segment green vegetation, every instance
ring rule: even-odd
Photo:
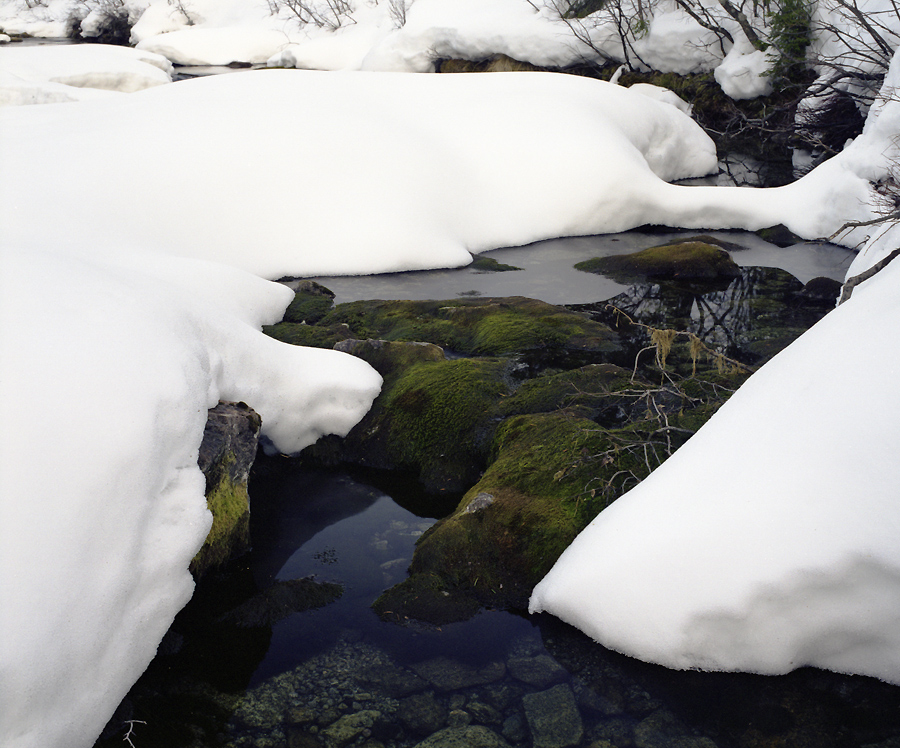
[[[718,246],[702,241],[683,241],[649,248],[632,254],[600,257],[577,263],[574,268],[582,271],[603,274],[624,282],[645,279],[705,280],[730,279],[740,276],[740,268],[731,258],[728,252]]]

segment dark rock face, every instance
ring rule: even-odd
[[[197,463],[206,477],[206,493],[208,505],[213,515],[213,525],[205,543],[191,563],[191,572],[197,577],[245,551],[249,545],[249,497],[247,491],[247,479],[255,457],[261,421],[259,415],[244,403],[220,402],[215,408],[210,409]]]

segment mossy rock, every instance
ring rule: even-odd
[[[552,412],[563,409],[589,419],[601,422],[605,425],[620,424],[628,418],[632,411],[631,404],[611,395],[615,390],[628,387],[632,372],[612,364],[592,364],[572,370],[541,375],[523,382],[513,395],[503,400],[501,411],[504,416]]]
[[[444,301],[378,301],[354,302],[339,305],[320,322],[324,325],[345,324],[360,338],[378,338],[397,341],[427,341],[456,352],[468,355],[501,355],[539,349],[567,347],[612,354],[619,350],[618,341],[609,329],[567,309],[524,297],[499,298],[459,299]]]
[[[437,522],[418,541],[406,581],[382,594],[373,608],[387,620],[419,619],[438,625],[468,617],[481,606],[523,609],[535,584],[545,575],[572,540],[601,510],[657,467],[713,414],[729,394],[723,387],[711,386],[702,399],[621,376],[622,371],[591,372],[607,389],[607,397],[619,407],[628,407],[631,419],[621,428],[606,428],[583,416],[583,406],[508,417],[497,428],[491,448],[490,464],[480,479],[463,497],[453,514]],[[518,403],[550,403],[549,398],[528,396]],[[664,425],[666,436],[659,436]]]
[[[474,270],[482,272],[500,272],[521,271],[522,268],[502,263],[493,258],[481,256],[476,256],[473,260],[469,267]]]
[[[195,577],[199,577],[246,551],[249,546],[249,499],[247,484],[249,472],[255,458],[261,417],[244,403],[220,402],[215,408],[210,409],[197,463],[205,475],[207,505],[213,517],[213,523],[204,543],[190,564],[190,570]]]
[[[303,455],[326,463],[346,462],[365,467],[405,471],[416,476],[428,492],[437,493],[462,491],[476,481],[486,464],[491,438],[498,422],[501,400],[511,392],[510,361],[494,359],[445,359],[439,347],[428,344],[375,341],[349,341],[343,346],[371,363],[385,376],[382,392],[364,418],[344,439],[326,437],[307,449]]]
[[[438,67],[439,73],[503,72],[524,71],[540,71],[545,69],[523,61],[517,60],[503,54],[497,54],[490,58],[480,60],[450,59],[442,61]]]
[[[313,281],[305,280],[300,282],[296,289],[294,298],[286,310],[283,318],[283,322],[313,324],[321,319],[333,306],[334,293],[329,289]]]
[[[740,268],[723,248],[707,242],[694,240],[678,242],[649,248],[635,253],[595,258],[575,264],[575,268],[582,271],[601,274],[626,282],[649,280],[709,281],[740,277]]]

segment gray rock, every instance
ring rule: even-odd
[[[489,664],[479,669],[446,657],[438,657],[411,666],[416,673],[441,691],[451,691],[496,682],[505,676],[506,669],[504,664],[499,662]]]
[[[481,726],[468,726],[466,727],[455,727],[447,728],[434,734],[417,744],[416,748],[506,748],[508,745],[505,740],[488,728]]]
[[[403,698],[399,705],[397,716],[407,729],[413,734],[424,735],[431,734],[443,728],[446,724],[448,713],[447,709],[436,700],[432,693],[422,693]]]
[[[398,698],[422,691],[428,686],[428,682],[414,673],[407,670],[390,665],[377,665],[361,669],[357,676],[357,682],[369,688],[375,689],[393,698]]]
[[[486,703],[479,701],[472,701],[467,706],[467,711],[471,714],[474,721],[483,724],[500,724],[502,721],[502,716],[498,710]]]
[[[327,748],[342,748],[355,740],[369,730],[375,722],[381,715],[377,710],[365,710],[352,714],[348,714],[341,717],[334,723],[322,731],[321,735]]]
[[[528,735],[524,719],[520,714],[513,714],[504,720],[502,727],[502,733],[505,738],[515,743],[520,743],[525,741]]]
[[[213,525],[203,546],[191,563],[190,571],[197,578],[249,549],[249,497],[247,491],[247,479],[256,454],[261,417],[244,403],[221,402],[209,411],[197,463],[206,477],[206,494],[208,506],[214,517]]]
[[[485,492],[480,492],[468,503],[464,510],[465,513],[475,513],[483,510],[490,506],[494,501],[493,495]]]
[[[568,672],[547,654],[541,654],[533,657],[512,657],[507,662],[507,666],[511,675],[518,680],[538,688],[544,689],[564,679]]]
[[[525,695],[522,700],[525,713],[531,731],[534,748],[565,748],[576,745],[580,742],[583,735],[583,724],[571,688],[567,685],[561,684],[544,691]]]
[[[634,728],[634,741],[636,748],[716,748],[716,744],[709,738],[690,735],[684,725],[677,720],[672,714],[667,711],[660,709],[644,719]]]

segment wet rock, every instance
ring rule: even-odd
[[[516,679],[540,689],[545,689],[555,683],[564,679],[567,675],[567,671],[548,655],[543,654],[533,657],[516,657],[508,659],[507,666],[511,675]]]
[[[453,727],[447,728],[432,735],[416,745],[415,748],[504,748],[508,745],[505,740],[488,728],[481,726],[468,726],[466,727]]]
[[[478,494],[470,501],[465,505],[464,513],[473,513],[484,510],[494,502],[494,498],[490,493],[482,492]]]
[[[364,710],[359,712],[342,716],[333,724],[321,731],[321,736],[327,748],[342,748],[355,740],[372,728],[376,721],[381,715],[377,710]]]
[[[637,748],[716,748],[716,744],[709,738],[690,735],[684,726],[668,711],[660,709],[641,721],[634,729],[634,743]]]
[[[206,477],[206,494],[208,506],[213,515],[213,524],[203,546],[192,561],[189,568],[196,578],[246,551],[249,546],[249,496],[247,492],[247,479],[256,454],[261,417],[244,403],[221,402],[209,411],[197,463]]]
[[[452,709],[448,718],[448,727],[453,728],[460,728],[469,725],[472,721],[472,716],[466,711],[462,709]]]
[[[519,713],[508,716],[503,722],[502,727],[502,735],[508,740],[514,743],[522,743],[527,739],[528,735],[527,727],[524,718]]]
[[[343,592],[343,586],[332,583],[322,583],[309,579],[277,581],[264,591],[253,597],[220,618],[218,622],[245,627],[265,627],[270,626],[294,613],[321,607],[339,598]]]
[[[704,281],[729,280],[740,276],[740,268],[726,250],[707,241],[692,241],[688,240],[650,248],[634,253],[596,258],[575,264],[575,268],[587,272],[602,274],[624,282],[646,279],[657,280]]]
[[[436,732],[446,725],[448,714],[447,709],[429,692],[402,698],[396,715],[410,732],[417,735],[426,735]]]
[[[291,323],[310,324],[317,322],[329,312],[333,306],[334,293],[329,289],[313,281],[303,280],[294,283],[295,296],[285,312],[283,321]]]
[[[504,664],[499,662],[491,663],[481,668],[476,668],[464,663],[444,657],[437,657],[411,666],[416,673],[441,691],[452,691],[495,682],[504,677],[506,670]]]
[[[502,715],[498,710],[486,703],[479,701],[470,701],[465,709],[471,714],[474,721],[481,724],[486,724],[499,725],[502,721]]]
[[[561,684],[545,691],[529,694],[523,697],[523,705],[535,748],[565,748],[576,745],[580,742],[584,732],[581,717],[576,705],[574,695],[569,686]]]

